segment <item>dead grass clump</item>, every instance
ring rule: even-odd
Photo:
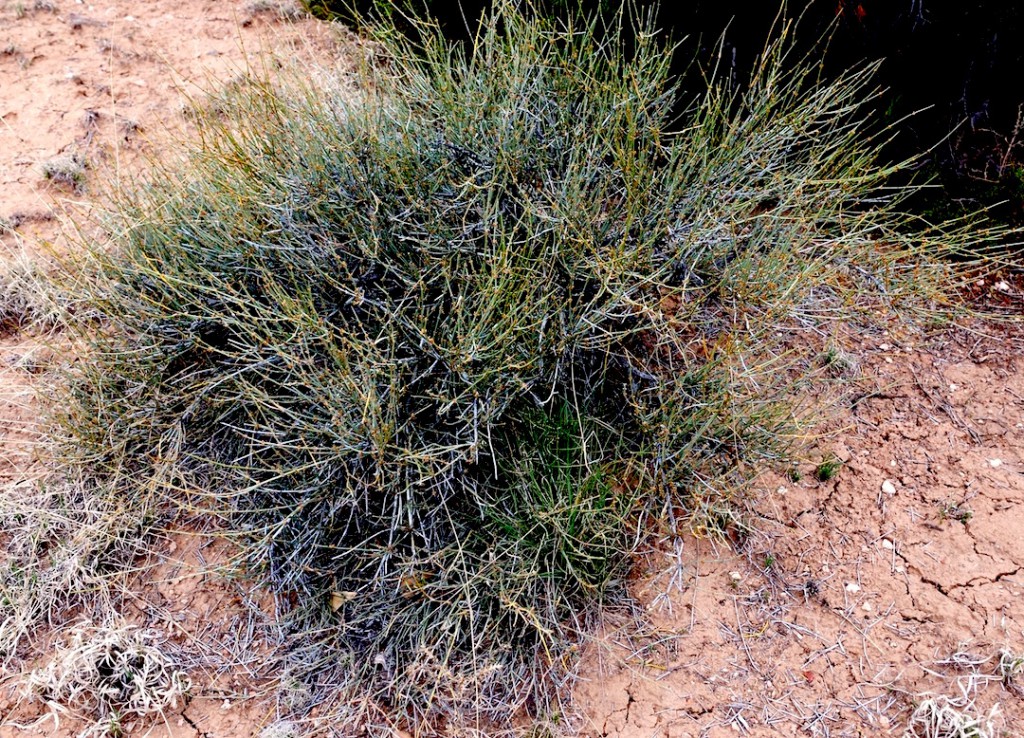
[[[98,626],[86,622],[66,632],[67,639],[56,647],[47,665],[28,674],[25,687],[29,696],[51,705],[52,709],[93,720],[84,735],[102,738],[124,735],[123,720],[130,716],[144,717],[163,714],[165,710],[175,707],[189,690],[189,678],[159,646],[159,634],[125,624]]]
[[[55,287],[52,281],[31,257],[23,252],[0,260],[0,335],[16,332],[49,329],[56,325],[67,308],[62,291]]]
[[[969,713],[965,701],[952,699],[944,696],[926,698],[917,706],[911,715],[906,729],[903,734],[903,738],[994,738],[994,718],[997,713],[995,709],[987,716],[977,716]]]
[[[28,4],[22,0],[17,0],[11,4],[15,18],[21,19],[30,14],[41,12],[54,13],[58,12],[58,6],[50,0],[35,0],[32,3]]]
[[[269,15],[278,20],[293,22],[301,19],[306,16],[306,12],[297,0],[254,0],[244,6],[244,14],[243,25],[249,25],[259,15]]]
[[[83,155],[76,153],[59,155],[44,162],[42,166],[42,173],[45,179],[75,192],[80,192],[84,188],[87,163]]]
[[[104,500],[102,493],[85,482],[58,485],[27,478],[0,490],[0,528],[4,533],[4,557],[0,565],[0,663],[7,671],[16,673],[20,666],[33,658],[47,632],[43,625],[60,628],[67,624],[68,613],[85,611],[97,621],[111,615],[116,591],[123,586],[135,562],[147,552],[145,533],[157,521],[144,498],[132,505]]]

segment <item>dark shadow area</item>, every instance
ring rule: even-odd
[[[914,177],[937,185],[917,196],[911,206],[931,218],[953,217],[986,206],[994,219],[1019,225],[1024,222],[1024,149],[1019,138],[1024,91],[1016,81],[1024,79],[1024,45],[1020,44],[1024,11],[1018,4],[995,0],[980,0],[971,3],[924,0],[822,0],[804,4],[792,2],[785,12],[799,19],[795,40],[797,52],[822,54],[823,71],[830,76],[857,64],[883,59],[877,82],[885,91],[872,105],[879,130],[892,125],[897,135],[886,151],[893,161],[923,154]],[[683,80],[682,103],[698,92],[703,75],[681,75],[693,63],[708,71],[715,66],[741,86],[769,36],[779,30],[780,7],[774,2],[752,4],[735,0],[694,1],[678,3],[636,3],[641,12],[655,12],[667,38],[679,43],[674,67]],[[470,42],[480,16],[491,3],[480,0],[456,2],[416,0],[382,3],[371,0],[313,0],[310,6],[321,14],[335,14],[349,23],[386,16],[400,19],[404,12],[426,11],[454,41]],[[613,18],[620,4],[602,0],[546,0],[534,4],[539,12],[564,16],[580,10]],[[826,54],[819,42],[831,33]],[[412,34],[412,25],[397,23]]]

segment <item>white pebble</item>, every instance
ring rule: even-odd
[[[882,482],[881,488],[882,492],[887,494],[892,495],[896,494],[897,490],[895,485],[892,481],[887,479]]]
[[[856,593],[860,591],[861,587],[857,583],[853,582],[848,582],[845,586],[846,591],[852,593]]]
[[[873,607],[871,603],[870,602],[866,602],[862,604],[862,609],[863,611],[868,612],[872,611]]]
[[[788,493],[788,489],[784,486],[780,486],[776,491],[778,495],[784,495]]]
[[[883,548],[891,550],[894,549],[894,545],[892,541],[888,539],[883,538],[881,543],[882,543]]]
[[[993,468],[997,468],[1004,464],[1002,460],[997,458],[993,458],[988,460],[989,465]]]

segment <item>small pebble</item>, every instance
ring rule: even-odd
[[[776,491],[778,495],[784,495],[788,493],[788,489],[784,486],[780,486]]]
[[[730,579],[734,582],[739,582],[742,578],[740,573],[737,571],[733,571],[729,573]]]
[[[860,591],[861,587],[857,583],[853,582],[848,582],[845,586],[846,591],[852,593],[856,593]]]
[[[888,539],[882,538],[882,547],[890,550],[894,549],[894,545],[892,541]]]
[[[892,495],[896,494],[897,490],[895,485],[892,481],[887,479],[882,482],[881,488],[882,492],[887,494]]]
[[[1004,464],[1002,460],[997,458],[993,458],[988,460],[989,465],[993,468],[997,468]]]
[[[862,604],[862,609],[866,612],[870,612],[874,609],[873,608],[872,604],[870,602],[866,602]]]
[[[895,569],[896,573],[902,574],[905,573],[905,568],[902,566],[896,566]]]

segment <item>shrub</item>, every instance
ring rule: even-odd
[[[961,244],[963,232],[907,235],[893,195],[878,190],[888,171],[871,163],[878,144],[860,135],[858,105],[869,93],[870,69],[818,84],[809,64],[793,66],[781,44],[768,49],[756,81],[743,96],[715,84],[675,123],[667,54],[643,31],[629,52],[590,22],[559,27],[502,2],[487,22],[472,53],[452,48],[424,26],[420,50],[382,31],[377,60],[359,72],[356,87],[324,72],[313,87],[286,77],[235,87],[207,118],[183,168],[170,168],[117,204],[110,240],[70,266],[78,294],[74,315],[88,360],[75,365],[59,403],[63,459],[78,462],[105,496],[128,501],[157,492],[186,513],[211,517],[238,542],[241,560],[280,594],[304,640],[335,645],[301,650],[320,682],[329,663],[347,669],[365,707],[346,719],[372,721],[374,705],[402,722],[508,720],[520,708],[543,711],[566,664],[560,649],[585,626],[596,604],[621,593],[633,548],[658,528],[661,515],[720,507],[758,461],[781,454],[792,418],[785,393],[802,374],[816,372],[823,345],[793,336],[836,319],[940,296],[945,267],[917,256],[921,248]]]

